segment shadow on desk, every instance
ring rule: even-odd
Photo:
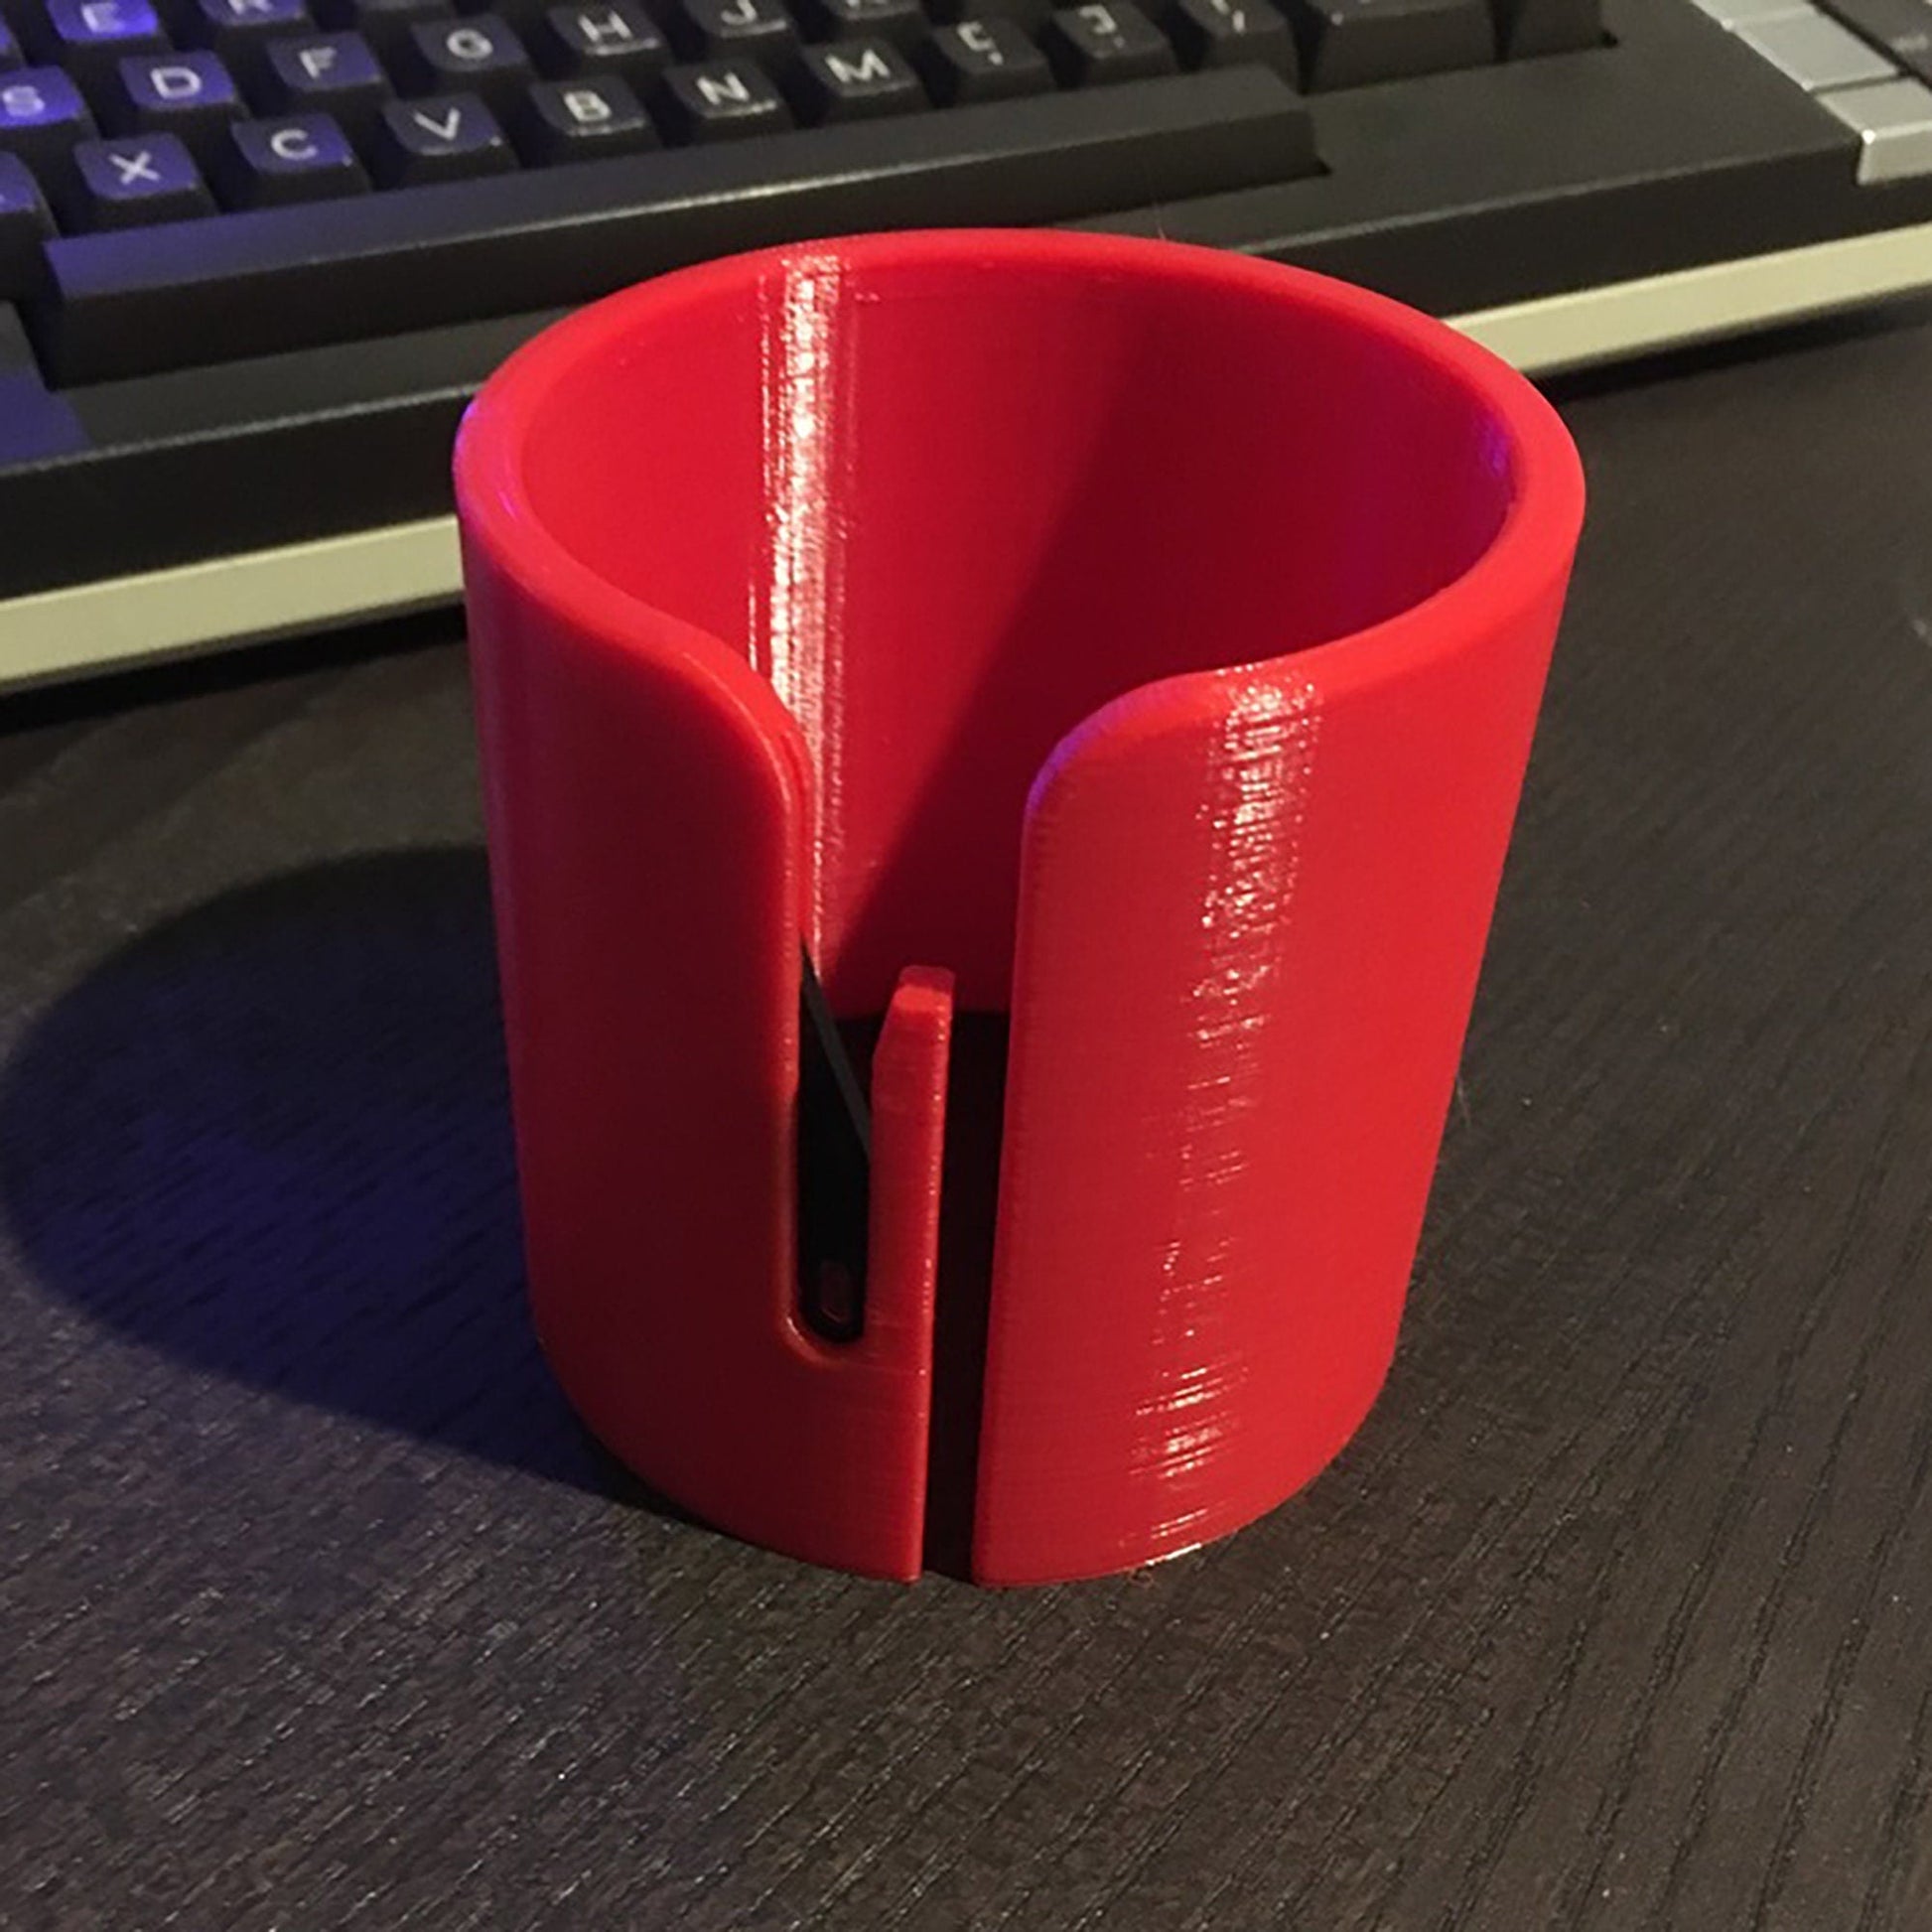
[[[442,848],[362,857],[297,872],[224,895],[133,939],[43,1015],[0,1077],[0,1207],[37,1278],[102,1324],[198,1368],[459,1450],[669,1512],[583,1434],[544,1366],[527,1318],[484,860],[479,849]]]

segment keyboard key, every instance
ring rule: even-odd
[[[109,229],[196,217],[214,212],[214,203],[188,149],[176,137],[163,133],[78,143],[72,152],[72,167],[59,193],[58,207],[64,226],[84,230]]]
[[[1037,225],[1319,173],[1304,105],[1272,70],[1244,66],[1151,81],[994,102],[965,113],[908,114],[889,121],[822,128],[808,139],[735,142],[654,155],[647,166],[529,171],[425,197],[380,195],[206,224],[189,250],[156,233],[49,243],[49,290],[27,308],[37,347],[53,380],[67,385],[581,302],[621,284],[726,253],[809,234],[837,234],[929,221],[935,208],[958,225]]]
[[[233,208],[278,207],[369,192],[370,181],[342,127],[328,114],[314,114],[242,123],[232,129],[226,153],[213,173],[223,205]]]
[[[326,112],[358,141],[371,132],[380,108],[393,97],[389,81],[365,39],[358,34],[344,32],[269,43],[254,86],[258,105],[271,114],[298,116]]]
[[[1693,4],[1725,28],[1732,28],[1746,21],[1811,10],[1811,0],[1691,0]]]
[[[1178,70],[1174,49],[1144,14],[1126,0],[1090,0],[1089,4],[1054,10],[1042,38],[1047,58],[1064,85],[1078,85],[1154,76]]]
[[[1427,72],[1490,65],[1495,57],[1494,29],[1485,0],[1286,0],[1302,31],[1305,84],[1313,90],[1352,86]]]
[[[500,114],[521,98],[525,84],[532,76],[531,61],[511,29],[496,15],[483,14],[462,18],[412,24],[393,61],[394,75],[402,92],[439,94],[472,89],[482,97]]]
[[[5,20],[0,18],[0,71],[17,69],[24,65],[24,56],[19,44]]]
[[[317,19],[327,28],[360,33],[381,59],[392,59],[406,39],[411,26],[422,21],[449,18],[454,11],[449,0],[313,0]]]
[[[919,68],[934,98],[942,104],[993,100],[1052,89],[1051,69],[1043,54],[1013,21],[1001,18],[970,18],[936,29],[917,55]]]
[[[449,94],[384,105],[378,113],[370,140],[369,167],[381,186],[413,186],[508,171],[515,167],[515,158],[503,131],[481,97],[474,94]]]
[[[904,53],[909,53],[926,35],[926,16],[919,0],[799,0],[799,18],[807,33],[817,39],[877,38],[889,41]]]
[[[1811,92],[1893,78],[1896,72],[1890,62],[1845,28],[1815,13],[1772,18],[1738,27],[1737,35],[1800,86]]]
[[[957,24],[967,19],[992,14],[1011,21],[1035,42],[1052,16],[1055,0],[931,0],[930,11],[933,17],[948,24]]]
[[[1827,9],[1882,50],[1899,67],[1921,78],[1932,81],[1932,0],[1826,0]]]
[[[68,73],[56,68],[31,68],[0,76],[0,151],[17,154],[46,179],[50,168],[59,166],[76,142],[97,132],[91,114]]]
[[[1256,60],[1269,66],[1294,83],[1299,77],[1298,48],[1286,17],[1268,0],[1173,0],[1162,20],[1165,28],[1187,67],[1208,67]]]
[[[696,143],[736,138],[791,126],[792,119],[783,97],[757,63],[739,59],[670,68],[662,77],[658,99],[658,113],[672,139]]]
[[[530,88],[510,127],[516,146],[527,162],[536,166],[648,150],[661,145],[657,131],[630,86],[620,75],[596,73],[561,82],[540,82]]]
[[[453,10],[459,14],[492,14],[508,22],[521,40],[527,45],[529,34],[544,10],[546,0],[452,0]]]
[[[185,43],[209,48],[246,70],[272,39],[313,32],[316,24],[306,0],[188,0],[181,18],[180,34]]]
[[[53,218],[34,173],[17,155],[0,153],[0,299],[11,299],[28,291],[38,277],[42,260],[41,243],[56,231]]]
[[[66,69],[79,88],[91,98],[97,88],[110,80],[118,60],[129,55],[166,51],[170,43],[148,0],[46,0],[40,43],[43,59]]]
[[[1600,47],[1604,39],[1600,0],[1500,0],[1497,22],[1500,51],[1504,59],[1521,59]]]
[[[885,115],[928,106],[926,94],[916,73],[896,47],[881,38],[840,42],[806,48],[792,71],[790,94],[799,119],[808,124]]]
[[[741,52],[782,53],[796,43],[796,28],[780,0],[678,0],[670,20],[673,39],[693,58],[723,60]]]
[[[158,56],[140,56],[123,60],[117,68],[114,88],[103,103],[103,123],[116,133],[169,132],[181,139],[205,170],[224,145],[226,127],[243,116],[244,108],[229,70],[216,55],[201,50]]]
[[[648,15],[630,0],[604,0],[603,4],[554,7],[546,11],[532,38],[539,66],[546,72],[560,77],[580,73],[616,73],[635,86],[646,85],[669,64],[669,47]]]
[[[1902,78],[1891,82],[1820,94],[1819,101],[1859,135],[1861,143],[1858,179],[1862,186],[1932,174],[1932,89],[1914,80]]]

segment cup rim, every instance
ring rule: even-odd
[[[539,514],[526,486],[522,458],[529,433],[574,368],[688,305],[709,303],[790,270],[833,260],[845,272],[938,265],[976,273],[1043,264],[1074,274],[1258,294],[1289,309],[1323,315],[1376,339],[1460,387],[1505,437],[1512,493],[1502,521],[1486,546],[1463,571],[1421,600],[1361,628],[1284,653],[1152,679],[1104,703],[1083,724],[1155,722],[1157,694],[1173,697],[1200,682],[1278,662],[1319,679],[1329,695],[1386,681],[1488,632],[1509,615],[1563,588],[1584,518],[1584,476],[1577,450],[1554,407],[1523,374],[1449,325],[1377,293],[1311,270],[1189,243],[1082,231],[957,228],[902,231],[782,244],[676,270],[600,299],[542,331],[499,365],[467,408],[455,443],[454,474],[460,525],[523,591],[587,633],[617,643],[642,632],[675,633],[725,693],[759,706],[776,696],[744,654],[718,635],[621,588],[585,563]]]

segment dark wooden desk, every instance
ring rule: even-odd
[[[1566,400],[1592,476],[1593,514],[1394,1381],[1359,1441],[1314,1488],[1233,1542],[1131,1581],[1017,1595],[867,1586],[741,1548],[630,1494],[576,1433],[524,1325],[463,663],[451,639],[400,654],[234,667],[9,708],[0,749],[0,1922],[15,1928],[1766,1928],[1919,1932],[1932,1914],[1932,326],[1804,338],[1573,389]]]

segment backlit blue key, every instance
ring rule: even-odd
[[[226,128],[245,112],[234,81],[220,58],[204,50],[126,58],[118,64],[113,85],[103,102],[102,118],[117,133],[165,132],[177,135],[206,168],[225,146]]]
[[[225,205],[235,207],[272,207],[369,191],[369,179],[340,126],[329,115],[313,114],[247,123],[232,130],[229,152],[216,181]]]
[[[31,170],[16,155],[0,153],[0,297],[13,298],[31,287],[40,265],[40,243],[53,232],[54,223],[40,188]]]
[[[77,140],[95,133],[91,114],[69,75],[57,68],[31,68],[0,75],[0,152],[16,153],[45,177],[46,170],[59,165]]]
[[[85,94],[109,80],[119,60],[132,55],[165,51],[170,43],[152,6],[145,0],[45,0],[44,54],[69,71]]]
[[[191,155],[179,139],[166,133],[79,143],[73,150],[71,175],[62,194],[58,210],[65,226],[88,229],[107,229],[192,217],[213,212],[213,202]]]

